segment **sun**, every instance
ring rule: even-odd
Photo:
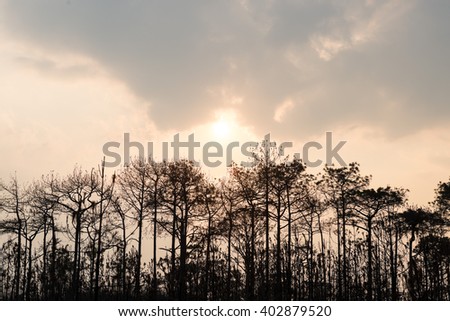
[[[231,127],[230,124],[225,118],[222,117],[216,121],[212,126],[212,130],[214,134],[215,137],[220,138],[225,138],[229,136]]]

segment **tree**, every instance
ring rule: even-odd
[[[81,258],[82,230],[87,213],[102,201],[97,197],[100,186],[100,182],[98,174],[95,170],[85,171],[76,166],[72,173],[63,180],[55,183],[54,188],[47,196],[51,202],[56,203],[61,211],[67,213],[71,223],[67,223],[68,227],[67,232],[69,233],[72,226],[75,230],[74,235],[70,235],[74,242],[73,249],[74,255],[73,259],[72,280],[72,295],[74,299],[78,299],[80,292],[79,288],[80,282]]]
[[[57,234],[60,230],[56,223],[57,220],[58,206],[57,202],[51,197],[56,193],[56,189],[58,182],[53,172],[45,176],[42,176],[40,180],[34,182],[30,189],[30,206],[41,219],[43,223],[43,243],[42,247],[43,255],[43,265],[42,278],[43,298],[55,300],[56,298],[56,272],[57,246],[58,242]],[[50,232],[50,252],[48,255],[48,243],[47,239]]]
[[[274,208],[274,215],[272,215],[276,222],[276,274],[275,284],[274,288],[275,292],[275,298],[280,301],[283,297],[282,262],[282,231],[284,227],[282,224],[287,221],[286,225],[288,229],[287,236],[287,279],[288,297],[290,297],[291,285],[291,264],[292,220],[292,197],[293,189],[299,186],[302,172],[304,171],[305,167],[300,161],[296,160],[289,162],[286,160],[277,164],[274,164],[269,167],[270,174],[270,178],[271,203]],[[295,204],[299,202],[294,200]],[[287,219],[285,216],[287,211]]]
[[[437,213],[447,220],[447,225],[449,220],[450,212],[450,181],[448,182],[439,182],[437,189],[435,191],[435,199],[433,203],[432,204],[435,208]]]
[[[190,218],[196,205],[198,204],[200,195],[199,191],[201,187],[205,182],[204,177],[200,170],[194,166],[193,162],[182,160],[173,163],[172,169],[178,173],[178,179],[180,195],[179,194],[180,202],[178,205],[180,215],[179,220],[180,224],[179,229],[180,241],[179,239],[180,249],[180,254],[179,259],[180,263],[179,278],[179,289],[178,298],[182,300],[186,299],[186,265],[189,253],[188,251],[189,239],[188,235],[190,224]]]
[[[150,209],[149,205],[151,201],[150,197],[152,194],[150,179],[151,175],[151,166],[141,158],[132,160],[130,163],[118,176],[118,182],[120,190],[120,194],[123,201],[127,203],[132,210],[137,227],[138,234],[137,241],[138,245],[137,252],[137,260],[135,268],[135,277],[134,294],[136,298],[140,298],[141,278],[141,270],[142,250],[143,234],[144,222],[150,214]]]
[[[157,295],[158,291],[157,272],[157,249],[158,227],[158,209],[160,208],[162,201],[162,196],[164,192],[164,179],[166,175],[167,170],[167,166],[166,162],[158,163],[152,160],[149,160],[150,172],[150,185],[151,193],[149,202],[149,206],[153,209],[153,280],[152,284],[155,295]]]
[[[94,207],[94,214],[97,219],[98,216],[98,228],[96,232],[97,242],[96,254],[95,271],[95,300],[99,300],[99,290],[100,270],[102,254],[104,253],[104,248],[102,241],[104,230],[103,223],[105,214],[107,211],[112,199],[115,181],[115,174],[113,175],[111,184],[107,184],[105,176],[105,159],[103,159],[101,167],[99,170],[100,174],[100,187],[97,193],[99,198],[98,205],[98,212],[96,211],[97,207]]]
[[[312,300],[315,296],[315,288],[318,278],[316,267],[321,264],[324,271],[325,267],[321,261],[316,262],[315,255],[315,234],[320,233],[320,252],[319,261],[324,254],[324,245],[321,216],[326,209],[326,206],[321,199],[320,191],[318,188],[317,181],[313,175],[304,174],[298,182],[294,191],[294,200],[293,204],[295,216],[291,219],[296,231],[302,234],[305,241],[304,249],[306,256],[307,265],[306,270],[307,276],[308,298]]]
[[[232,242],[237,223],[239,203],[239,192],[235,185],[233,185],[229,180],[222,180],[220,183],[220,187],[219,191],[220,195],[220,201],[222,208],[222,216],[219,229],[223,231],[222,235],[226,241],[227,256],[226,298],[231,299],[232,258]]]
[[[394,189],[388,186],[384,188],[372,189],[366,189],[356,192],[357,202],[354,208],[355,213],[356,225],[367,233],[367,282],[366,280],[367,288],[367,300],[373,300],[373,229],[374,221],[382,212],[392,206],[400,205],[404,203],[405,191],[400,189]]]
[[[119,220],[115,222],[114,227],[120,230],[120,240],[116,247],[119,249],[120,262],[119,267],[117,267],[118,274],[116,275],[117,281],[120,286],[121,293],[120,294],[121,298],[128,299],[129,296],[127,274],[128,267],[127,252],[128,248],[128,244],[130,240],[138,228],[136,225],[131,231],[128,231],[129,224],[128,221],[130,217],[129,213],[131,210],[131,206],[120,198],[120,196],[113,196],[112,205],[113,212]]]
[[[420,289],[421,285],[417,263],[413,255],[414,247],[414,243],[416,240],[417,236],[423,233],[430,235],[432,235],[438,232],[442,226],[443,221],[442,218],[434,213],[422,208],[410,208],[400,214],[404,233],[409,233],[410,235],[408,242],[408,277],[407,281],[408,291],[411,299],[415,300],[419,299]]]
[[[16,262],[14,284],[14,292],[13,297],[18,299],[20,295],[20,286],[22,263],[22,239],[24,224],[25,207],[27,194],[25,188],[20,188],[18,181],[16,174],[13,178],[12,176],[8,185],[0,181],[0,202],[1,210],[7,214],[6,218],[2,220],[0,227],[0,232],[5,233],[13,233],[16,235],[17,241]]]
[[[8,234],[3,245],[5,294],[7,299],[63,299],[139,299],[146,298],[190,300],[204,299],[223,300],[334,300],[338,299],[397,300],[449,300],[450,263],[449,218],[449,183],[439,183],[429,208],[405,207],[406,189],[388,187],[369,187],[370,177],[361,175],[356,162],[342,168],[326,167],[322,173],[315,175],[306,172],[300,160],[272,159],[255,167],[230,166],[227,178],[218,181],[209,179],[191,161],[155,162],[136,159],[109,179],[103,167],[87,171],[77,167],[68,175],[60,177],[52,172],[29,184],[21,185],[15,176],[6,183],[0,182],[0,233]],[[150,260],[143,260],[146,247],[150,249]],[[148,227],[153,239],[147,242],[145,236]],[[165,257],[158,254],[160,249],[168,251]]]
[[[235,245],[236,249],[244,259],[244,268],[246,277],[245,286],[245,298],[252,301],[255,297],[255,267],[256,245],[257,240],[261,227],[260,221],[258,217],[260,202],[259,185],[257,173],[253,168],[241,168],[234,165],[231,169],[231,181],[236,187],[237,192],[240,195],[239,200],[240,205],[238,210],[239,216],[237,221],[239,225],[236,230],[237,234],[237,241]]]
[[[367,187],[370,181],[370,176],[361,176],[358,163],[350,163],[348,166],[336,168],[327,165],[324,169],[324,173],[322,177],[324,195],[329,206],[333,208],[336,214],[338,262],[337,263],[337,281],[338,299],[348,299],[347,254],[347,231],[346,231],[348,216],[354,206],[356,193]]]
[[[218,226],[220,221],[218,219],[221,203],[219,202],[220,196],[217,186],[214,183],[206,183],[201,185],[199,191],[199,206],[198,210],[199,214],[196,218],[197,223],[201,229],[198,242],[205,244],[200,248],[205,248],[205,264],[203,280],[204,287],[203,288],[203,299],[214,299],[214,276],[211,270],[214,270],[214,260],[211,258],[214,251],[214,242],[219,230]]]

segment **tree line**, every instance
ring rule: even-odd
[[[156,162],[149,160],[135,159],[114,174],[106,175],[104,166],[89,171],[76,166],[72,173],[62,177],[52,172],[29,184],[20,184],[16,176],[0,183],[0,229],[3,241],[3,291],[5,299],[14,300],[444,300],[450,300],[450,239],[447,235],[450,215],[450,182],[440,182],[435,191],[435,198],[424,208],[407,203],[407,190],[390,186],[371,187],[371,177],[362,174],[356,162],[343,167],[325,166],[322,172],[312,176],[300,160],[288,161],[277,156],[260,153],[255,166],[247,168],[232,164],[225,179],[211,179],[189,160]]]

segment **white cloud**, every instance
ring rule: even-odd
[[[288,112],[294,108],[294,102],[290,99],[286,99],[286,100],[276,107],[274,115],[274,120],[279,123],[281,123],[285,117]]]
[[[69,171],[76,162],[86,166],[96,166],[102,158],[102,145],[108,141],[121,139],[124,132],[133,132],[136,137],[147,137],[156,131],[146,111],[145,102],[134,96],[124,84],[113,78],[100,66],[87,57],[49,52],[14,42],[1,36],[0,54],[0,87],[5,89],[0,96],[0,150],[2,150],[2,166],[0,170],[0,177],[5,178],[15,171],[27,179],[36,178],[52,169],[62,173]]]
[[[338,54],[343,51],[354,49],[369,42],[376,41],[382,41],[383,33],[388,32],[390,28],[408,12],[413,6],[413,1],[399,0],[388,0],[384,1],[366,1],[365,3],[357,1],[351,5],[342,8],[343,12],[341,16],[331,20],[326,31],[313,34],[310,39],[310,45],[317,53],[320,58],[326,61],[330,61]]]
[[[317,53],[320,58],[326,61],[330,61],[335,55],[342,51],[351,47],[351,44],[347,41],[340,39],[330,37],[322,36],[316,36],[311,39],[311,46]]]

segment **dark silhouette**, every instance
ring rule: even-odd
[[[0,232],[5,241],[1,248],[3,259],[3,298],[9,300],[321,300],[450,300],[450,241],[448,234],[450,211],[450,182],[440,182],[428,207],[418,208],[407,204],[407,190],[388,186],[375,188],[370,186],[371,177],[362,175],[356,162],[343,167],[326,166],[321,174],[311,175],[300,160],[289,162],[276,154],[276,148],[256,152],[257,165],[248,169],[232,164],[225,180],[210,179],[190,161],[155,162],[136,159],[114,174],[107,175],[104,166],[87,171],[77,167],[64,178],[52,173],[30,184],[21,184],[16,176],[0,183]]]

